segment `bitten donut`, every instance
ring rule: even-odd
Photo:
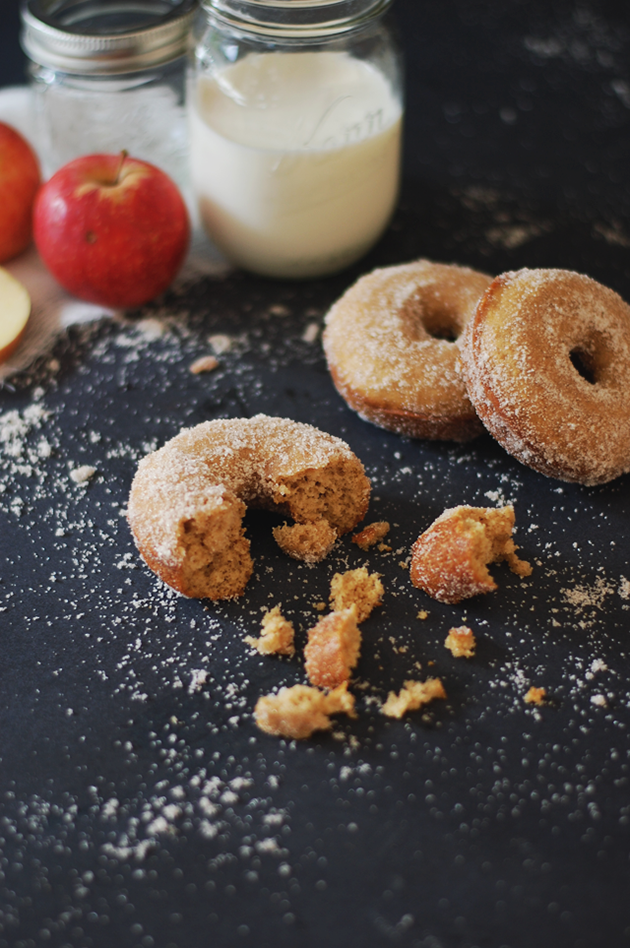
[[[463,339],[462,366],[470,398],[486,428],[510,454],[526,465],[550,477],[591,485],[605,483],[630,470],[630,308],[615,292],[584,275],[559,269],[526,269],[497,276],[482,299]]]
[[[253,418],[209,421],[184,431],[141,461],[132,485],[128,506],[128,518],[139,552],[153,571],[172,587],[188,597],[218,599],[234,597],[243,593],[253,569],[249,543],[241,523],[247,505],[268,509],[290,516],[300,529],[292,544],[291,556],[313,562],[309,526],[318,550],[322,523],[338,536],[352,529],[366,515],[371,487],[360,461],[344,442],[311,426],[286,419],[258,415]]]
[[[366,420],[397,433],[418,438],[466,441],[478,435],[483,429],[468,398],[463,380],[459,373],[459,350],[456,342],[473,313],[480,298],[491,282],[491,277],[467,268],[420,260],[412,263],[376,270],[360,279],[335,304],[326,317],[324,347],[330,372],[335,386],[348,405]]]

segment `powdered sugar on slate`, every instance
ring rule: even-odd
[[[203,401],[212,415],[239,416],[247,406],[276,413],[270,380],[284,392],[303,374],[321,368],[321,357],[301,339],[305,322],[284,320],[284,341],[261,354],[259,321],[221,359],[221,366],[208,376],[190,376],[188,365],[207,345],[207,332],[170,323],[161,335],[126,326],[97,339],[72,379],[57,378],[43,391],[19,394],[1,422],[0,508],[9,528],[32,537],[34,584],[10,549],[0,586],[6,664],[19,641],[30,642],[28,662],[40,695],[26,685],[24,712],[34,722],[44,709],[55,729],[53,785],[29,788],[21,771],[6,796],[2,851],[10,856],[1,908],[5,923],[23,913],[14,896],[20,857],[34,887],[45,885],[52,865],[69,859],[77,872],[66,882],[66,908],[47,923],[58,931],[90,927],[90,915],[122,919],[123,903],[154,895],[179,871],[182,884],[198,886],[194,911],[230,886],[238,896],[255,891],[291,926],[304,899],[326,892],[340,839],[359,840],[389,819],[389,799],[415,807],[441,835],[447,824],[461,859],[475,865],[475,846],[500,823],[510,826],[528,814],[564,827],[581,820],[600,850],[606,845],[592,814],[605,811],[608,822],[624,827],[630,815],[626,802],[605,803],[598,779],[626,780],[627,656],[624,650],[629,595],[620,555],[588,544],[600,523],[607,537],[620,537],[607,492],[562,487],[514,466],[509,459],[484,447],[422,446],[364,427],[325,393],[319,424],[347,439],[365,463],[374,485],[370,517],[390,521],[389,550],[364,553],[344,542],[318,568],[298,564],[276,552],[255,519],[247,527],[255,544],[256,574],[244,599],[209,607],[179,597],[156,580],[137,558],[124,517],[128,488],[138,460],[185,425],[195,424]],[[283,613],[295,623],[300,649],[335,572],[364,565],[383,574],[386,591],[383,610],[364,623],[368,664],[359,667],[358,722],[340,722],[333,737],[294,746],[257,735],[249,716],[259,693],[304,680],[300,663],[252,655],[239,639],[258,630],[262,609],[283,601]],[[458,503],[484,504],[516,502],[522,555],[538,560],[526,597],[504,571],[498,598],[475,601],[464,609],[438,605],[411,588],[403,563],[417,534],[446,507]],[[406,678],[442,674],[450,702],[391,726],[378,713],[378,703]],[[442,646],[446,628],[466,621],[475,628],[479,657],[461,670]],[[527,709],[521,698],[530,685],[547,687],[554,706]],[[99,474],[84,485],[74,484],[67,472],[83,465],[96,467]],[[317,776],[318,808],[302,787],[304,767]],[[50,752],[49,734],[32,742],[36,762]],[[499,728],[516,721],[519,737],[504,741]],[[190,846],[203,857],[195,871],[186,860]],[[588,735],[596,734],[599,751],[594,757]],[[415,619],[420,607],[430,613],[425,623]],[[290,374],[291,361],[300,358],[299,373]],[[471,791],[459,796],[463,778]]]

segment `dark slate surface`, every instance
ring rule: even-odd
[[[524,266],[562,266],[584,271],[630,297],[628,15],[620,4],[399,0],[396,9],[408,61],[408,114],[405,180],[400,209],[382,243],[355,270],[326,281],[288,285],[237,274],[168,296],[123,324],[70,333],[47,363],[0,394],[0,633],[3,653],[0,680],[0,947],[195,948],[202,946],[402,946],[412,948],[612,947],[628,943],[629,606],[630,478],[592,490],[548,480],[518,465],[487,436],[466,447],[406,441],[364,423],[346,408],[332,388],[318,343],[302,339],[346,286],[368,268],[424,255],[496,271]],[[137,459],[188,424],[260,411],[307,421],[346,439],[363,460],[374,485],[370,519],[390,520],[393,555],[364,554],[345,539],[326,562],[312,569],[281,556],[270,539],[271,515],[252,515],[247,524],[258,568],[242,600],[209,606],[169,594],[137,559],[123,513]],[[256,731],[250,716],[256,699],[276,686],[304,680],[300,662],[254,656],[240,641],[257,630],[262,608],[280,601],[297,626],[301,646],[334,571],[366,562],[383,574],[387,592],[383,609],[365,622],[357,721],[340,718],[334,734],[296,745],[268,738]],[[524,584],[502,566],[494,570],[500,590],[457,607],[438,605],[413,588],[401,566],[416,535],[448,504],[493,502],[515,500],[522,552],[536,567]],[[384,720],[375,701],[410,677],[440,674],[450,698],[400,722]],[[455,661],[442,645],[447,629],[466,619],[479,635],[476,659]],[[216,372],[193,377],[188,368],[216,333],[234,340]],[[546,686],[551,702],[537,712],[522,701],[529,684]],[[99,472],[86,488],[73,483],[68,471],[86,463]]]

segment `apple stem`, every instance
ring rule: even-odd
[[[127,150],[123,149],[120,154],[120,158],[115,177],[114,181],[112,182],[113,186],[118,185],[120,180],[120,176],[124,162],[129,154]]]

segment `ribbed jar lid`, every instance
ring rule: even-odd
[[[72,74],[109,76],[140,71],[167,63],[186,53],[188,36],[197,5],[196,0],[23,0],[21,11],[22,23],[21,45],[31,60],[40,65]]]

